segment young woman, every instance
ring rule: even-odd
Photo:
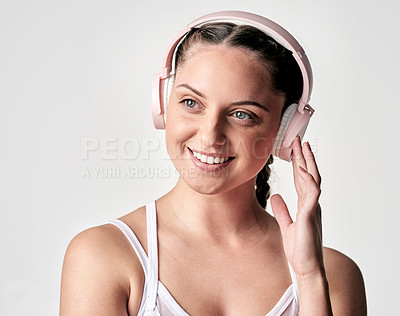
[[[294,223],[280,194],[272,196],[270,201],[274,217],[265,212],[266,201],[269,197],[268,179],[273,150],[283,113],[295,102],[299,101],[305,88],[304,77],[291,51],[254,26],[238,25],[228,22],[215,22],[192,28],[177,48],[174,63],[174,79],[168,102],[166,126],[166,145],[172,161],[180,176],[176,186],[164,196],[110,223],[84,231],[73,239],[66,252],[62,277],[60,315],[73,315],[299,315],[366,315],[365,291],[362,276],[355,263],[339,252],[322,247],[321,218],[319,203],[321,177],[308,142],[302,145],[298,136],[291,145],[294,182],[298,196],[298,209]]]

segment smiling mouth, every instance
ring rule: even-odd
[[[221,157],[217,156],[217,157],[205,155],[205,154],[198,152],[189,148],[188,148],[195,158],[203,163],[210,164],[208,165],[223,164],[228,162],[231,160],[235,159],[235,157]]]

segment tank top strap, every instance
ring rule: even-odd
[[[299,291],[298,284],[295,272],[290,263],[288,262],[290,272],[293,285],[294,285],[295,292],[295,296],[297,301],[297,307],[300,301],[299,295]],[[297,312],[298,314],[298,311]]]
[[[146,315],[149,314],[157,315],[156,307],[156,303],[158,288],[158,251],[157,228],[157,223],[156,208],[155,201],[146,204],[147,235],[148,245],[148,260],[147,265],[148,277],[148,281],[147,283],[148,287],[146,303]]]
[[[147,276],[147,263],[148,259],[146,254],[138,239],[129,226],[124,222],[120,220],[116,219],[115,219],[108,222],[110,224],[112,224],[120,229],[125,236],[127,238],[135,252],[137,256],[138,257],[143,269],[145,277]]]

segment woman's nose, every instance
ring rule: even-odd
[[[219,113],[208,113],[204,115],[199,130],[201,142],[204,147],[221,146],[226,144],[227,140],[225,133],[226,122],[224,116]]]

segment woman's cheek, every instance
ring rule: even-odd
[[[279,120],[271,120],[268,125],[268,126],[263,132],[258,135],[254,137],[252,144],[252,153],[256,159],[268,159],[272,151],[275,140],[276,135],[279,127]]]
[[[169,112],[169,118],[166,123],[166,131],[165,136],[167,151],[171,159],[175,159],[179,157],[182,153],[182,148],[186,141],[190,138],[193,133],[191,125],[183,121],[185,120],[175,113],[173,114]]]
[[[264,160],[268,158],[272,150],[272,146],[274,142],[274,140],[271,132],[264,128],[256,129],[248,128],[238,130],[234,137],[235,151],[239,153],[248,159],[257,160]]]
[[[264,137],[259,137],[255,139],[254,139],[251,147],[252,155],[255,159],[259,160],[263,160],[268,159],[269,156],[272,150],[272,143],[270,138]]]

